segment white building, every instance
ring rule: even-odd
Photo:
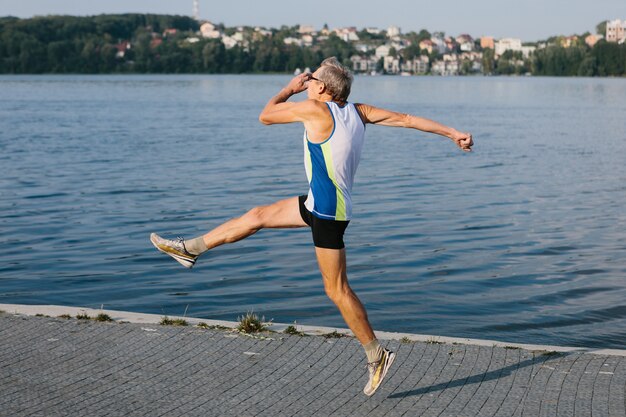
[[[445,59],[434,61],[431,67],[431,73],[434,75],[449,76],[454,75],[458,75],[460,67],[460,63],[456,55],[449,55],[447,60]]]
[[[389,55],[389,52],[391,48],[391,45],[384,44],[386,45],[382,45],[376,48],[375,52],[375,56],[380,59],[381,58],[383,58]]]
[[[396,74],[400,72],[400,60],[391,56],[385,56],[384,59],[384,70],[388,73]]]
[[[216,26],[209,22],[204,22],[200,27],[201,36],[204,38],[215,39],[219,39],[221,36],[220,32],[216,29]]]
[[[505,51],[509,50],[514,51],[522,51],[522,43],[520,39],[512,38],[505,38],[500,40],[495,43],[495,55],[502,55]]]
[[[404,68],[406,68],[406,70],[415,74],[426,74],[429,69],[429,60],[428,56],[421,56],[417,57],[412,60],[407,62],[408,66]]]
[[[315,30],[313,26],[311,25],[300,25],[299,28],[298,32],[301,34],[310,34],[315,32]]]
[[[623,43],[626,36],[626,20],[624,21],[618,20],[608,21],[606,27],[606,42],[614,42]]]
[[[351,57],[352,67],[353,71],[355,72],[370,73],[376,71],[378,62],[377,58],[372,56],[368,57],[355,55]]]
[[[525,59],[526,58],[527,58],[534,53],[537,48],[534,46],[522,46],[522,53]]]
[[[399,27],[395,26],[390,26],[387,30],[387,37],[392,38],[400,36],[401,32],[401,30]]]
[[[296,45],[302,47],[304,43],[303,42],[301,39],[291,37],[287,37],[282,41],[287,45]]]
[[[226,49],[228,49],[232,48],[237,45],[238,41],[233,38],[225,35],[222,38],[222,43],[224,44]]]

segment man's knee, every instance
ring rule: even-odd
[[[253,229],[258,229],[262,228],[265,222],[265,207],[261,206],[250,209],[243,217],[243,218],[249,226]]]
[[[332,283],[325,279],[325,292],[328,297],[335,303],[339,303],[340,302],[347,297],[350,297],[351,289],[347,283]]]

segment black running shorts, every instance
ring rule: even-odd
[[[301,216],[305,223],[311,227],[315,247],[331,249],[343,249],[345,246],[343,239],[344,233],[350,221],[342,221],[323,219],[315,216],[305,207],[306,195],[303,195],[299,197],[299,207]]]

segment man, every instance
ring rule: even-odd
[[[295,77],[274,97],[269,101],[258,118],[265,125],[299,122],[304,124],[305,166],[310,185],[308,195],[289,198],[267,206],[253,208],[241,217],[230,220],[204,235],[190,240],[169,240],[152,233],[151,240],[157,249],[169,255],[186,267],[191,268],[199,255],[217,246],[241,240],[264,228],[282,228],[311,227],[316,254],[326,293],[339,309],[346,323],[363,346],[368,359],[369,379],[363,393],[370,396],[378,389],[395,357],[394,353],[380,346],[369,323],[365,309],[348,284],[343,236],[352,214],[351,191],[364,140],[365,125],[369,123],[410,128],[450,137],[463,151],[470,151],[473,144],[471,134],[463,133],[430,120],[377,108],[366,104],[355,104],[347,102],[353,78],[352,74],[333,57],[325,60],[313,74],[302,74]],[[307,90],[308,99],[300,102],[288,102],[289,97]]]

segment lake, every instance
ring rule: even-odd
[[[354,216],[346,235],[349,282],[367,308],[372,325],[379,330],[572,346],[623,348],[626,329],[626,79],[465,77],[356,77],[351,99],[430,118],[474,134],[475,150],[469,154],[459,151],[450,140],[414,130],[368,126],[365,147],[354,190]],[[325,296],[308,230],[264,230],[244,241],[210,251],[190,271],[155,250],[147,238],[152,231],[168,237],[194,237],[254,206],[305,193],[301,125],[262,126],[256,118],[264,105],[290,78],[274,75],[75,76],[0,76],[0,106],[0,303],[53,304],[232,320],[250,310],[276,322],[346,327],[338,311]]]

